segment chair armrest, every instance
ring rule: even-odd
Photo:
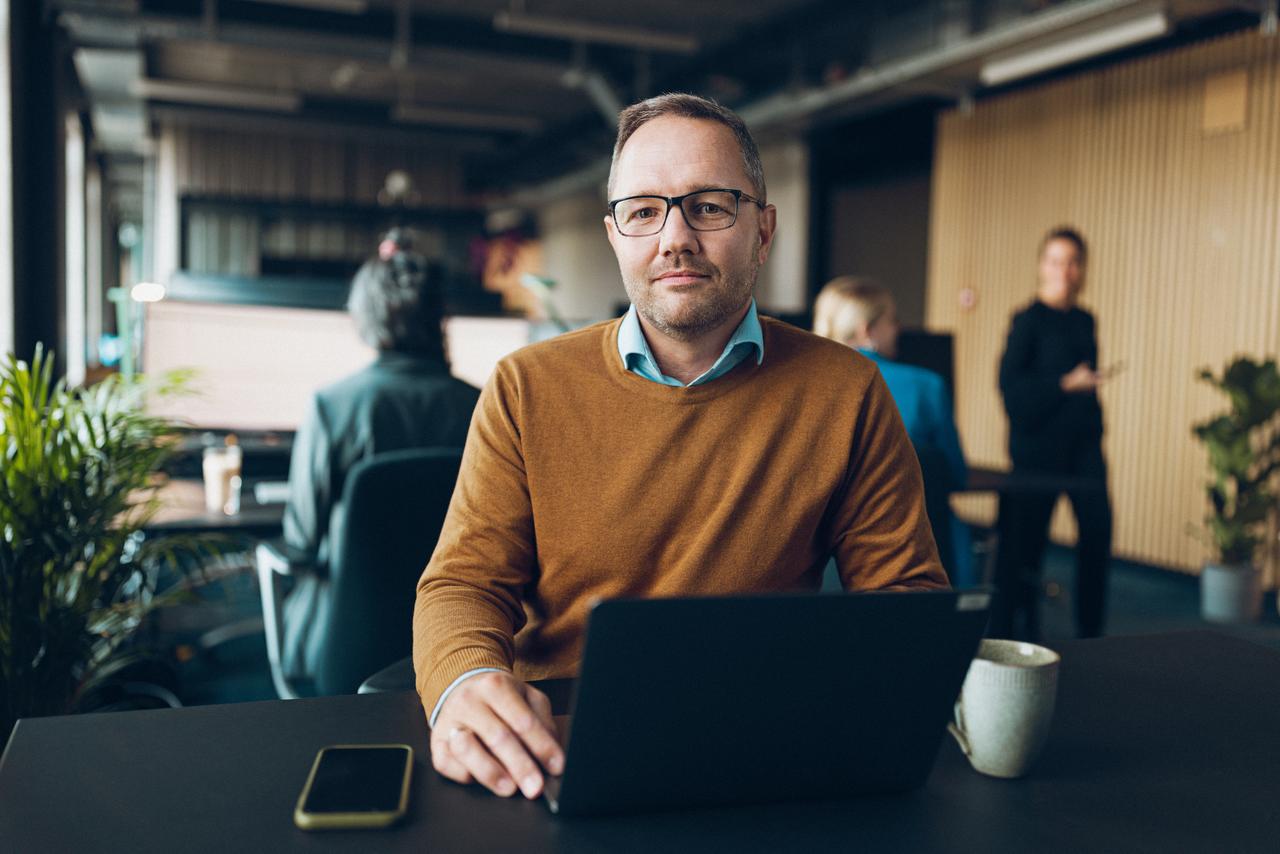
[[[405,691],[415,690],[415,682],[413,665],[411,657],[406,657],[384,668],[366,679],[359,687],[357,693],[363,694]]]
[[[298,694],[294,686],[290,684],[284,673],[282,644],[283,634],[282,620],[283,616],[282,597],[277,590],[277,576],[290,576],[318,571],[309,556],[296,549],[291,549],[281,541],[269,541],[257,544],[254,554],[263,612],[263,626],[272,678],[278,695],[282,699],[296,699]]]
[[[282,576],[315,573],[318,568],[314,558],[301,550],[291,547],[279,540],[260,542],[255,549],[255,562],[260,567]]]

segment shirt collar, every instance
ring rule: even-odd
[[[618,349],[625,368],[639,373],[652,379],[663,377],[643,332],[635,307],[633,303],[621,322],[618,333]],[[762,327],[759,320],[756,303],[753,297],[749,305],[748,311],[726,344],[724,349],[711,369],[703,375],[712,374],[724,361],[741,348],[755,349],[756,365],[763,363],[764,343]],[[698,383],[700,377],[690,385]],[[670,380],[679,386],[678,381]]]

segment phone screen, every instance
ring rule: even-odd
[[[411,760],[409,751],[401,747],[330,747],[324,749],[302,810],[309,813],[393,812],[398,809],[406,766]]]

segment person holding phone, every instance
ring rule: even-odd
[[[1094,316],[1077,305],[1085,283],[1088,250],[1084,238],[1073,228],[1059,227],[1048,232],[1039,245],[1037,299],[1013,317],[999,369],[999,385],[1010,424],[1009,449],[1014,474],[1069,477],[1074,486],[1067,490],[1079,531],[1076,557],[1075,622],[1079,637],[1100,637],[1104,628],[1107,577],[1112,535],[1112,516],[1106,482],[1106,463],[1102,452],[1103,416],[1097,392],[1108,376],[1098,369],[1098,348]],[[998,592],[990,623],[990,635],[1034,640],[1040,635],[1038,605],[1041,569],[1052,512],[1058,496],[1045,490],[1002,496],[999,514],[1000,545],[997,555],[995,581]]]

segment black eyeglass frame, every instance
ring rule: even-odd
[[[732,188],[704,188],[678,196],[668,197],[655,194],[640,194],[608,201],[608,210],[622,236],[635,237],[655,236],[663,230],[673,207],[679,207],[689,228],[694,231],[709,232],[730,229],[736,224],[742,199],[755,204],[763,211],[766,207],[766,203],[741,190]],[[692,196],[713,192],[729,193],[735,198],[735,205],[732,221],[726,225],[713,228],[700,228],[692,224],[683,208],[683,201]],[[666,202],[666,209],[660,226],[651,233],[639,235],[626,234],[616,218],[616,206],[621,203],[635,199],[644,198],[661,199]]]

